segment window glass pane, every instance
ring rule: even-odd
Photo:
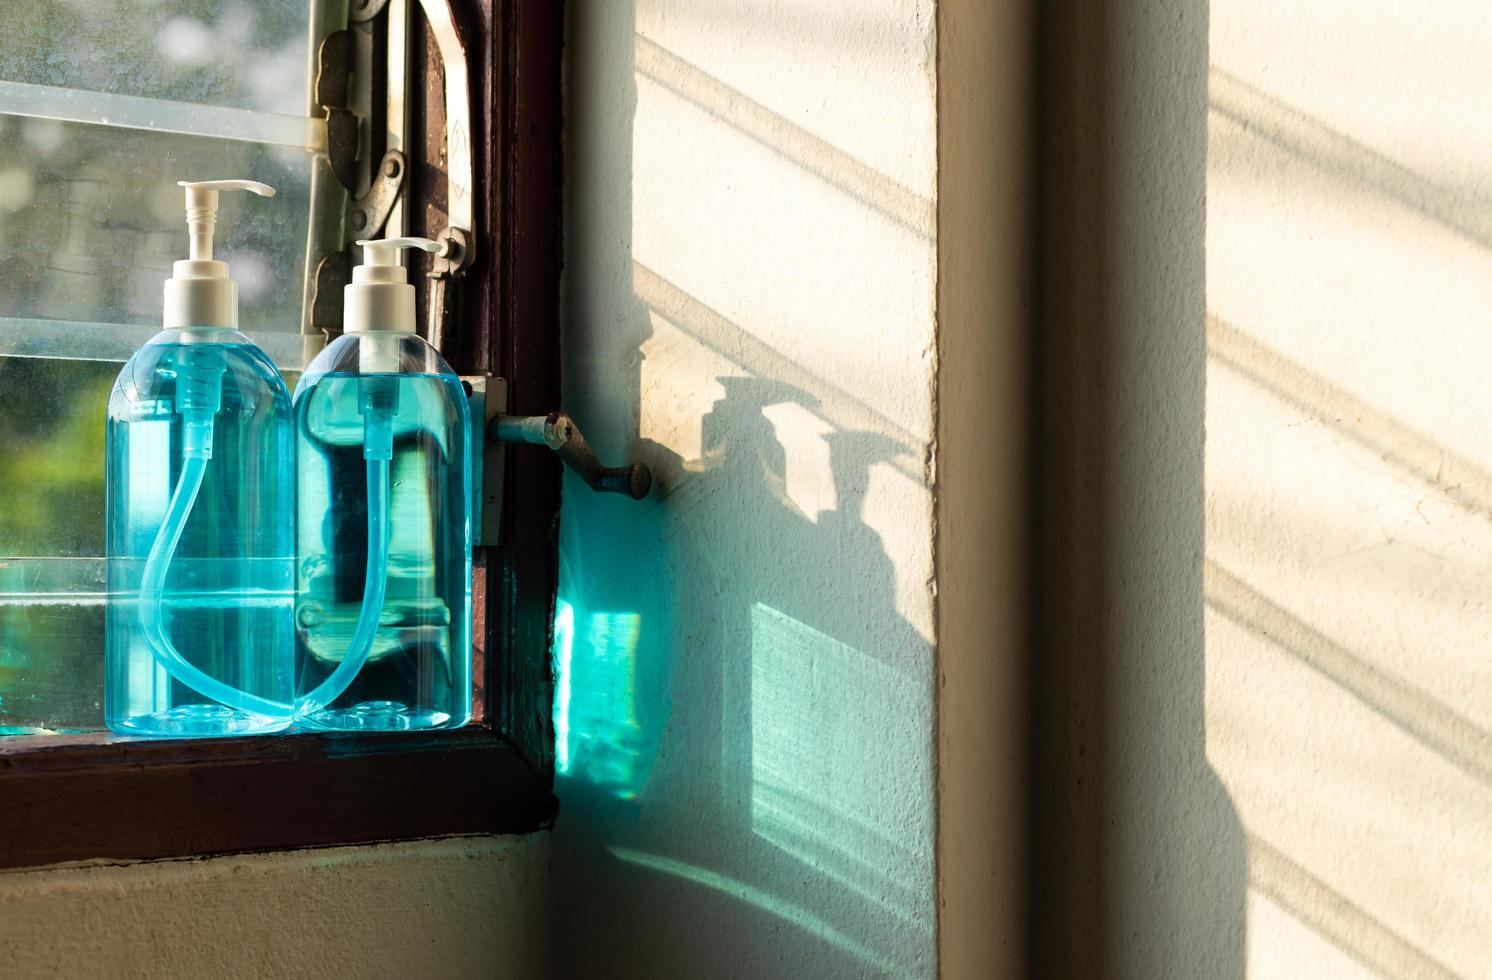
[[[308,0],[15,0],[15,10],[8,10],[0,37],[0,80],[298,115],[305,114],[308,89]]]
[[[101,729],[106,572],[104,555],[104,417],[109,395],[121,365],[116,362],[0,356],[0,390],[7,392],[7,407],[0,415],[0,485],[7,488],[0,496],[0,735]],[[297,376],[292,372],[286,379],[293,386]]]
[[[97,730],[102,716],[105,561],[101,558],[87,559],[0,559],[0,734],[37,734]]]
[[[103,420],[108,397],[120,365],[111,362],[0,357],[0,387],[7,395],[0,417],[0,509],[0,556],[41,556],[45,557],[0,557],[0,732],[95,728],[101,720],[103,626]]]
[[[306,117],[311,0],[33,0],[8,12],[0,36],[0,322],[0,542],[0,734],[101,728],[104,603],[104,419],[107,399],[124,360],[160,328],[163,281],[186,250],[184,200],[177,179],[249,177],[277,187],[274,200],[227,193],[221,198],[214,256],[229,262],[239,287],[241,325],[286,369],[299,367],[306,352],[300,334],[314,185],[341,201],[324,159],[312,152],[323,132]]]
[[[241,326],[247,331],[299,332],[310,199],[311,157],[304,149],[0,115],[0,269],[0,320],[61,320],[160,327],[163,280],[170,276],[172,261],[187,257],[183,192],[175,180],[246,176],[274,185],[279,193],[272,201],[238,193],[221,195],[215,257],[228,261],[239,287]],[[28,342],[41,327],[13,325],[10,331],[0,325],[0,352],[17,352],[10,344]]]

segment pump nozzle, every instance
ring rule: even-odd
[[[445,255],[447,248],[446,244],[419,237],[400,237],[378,240],[359,240],[356,244],[364,248],[364,265],[376,267],[390,267],[400,265],[398,252],[402,249],[414,248],[441,256]]]
[[[172,278],[166,281],[164,292],[164,325],[167,329],[214,328],[237,328],[237,286],[229,277],[228,264],[213,260],[213,237],[217,215],[218,193],[225,190],[243,190],[270,198],[276,193],[272,187],[255,181],[234,179],[205,181],[178,181],[179,186],[185,188],[186,214],[189,230],[189,259],[174,262]]]
[[[186,210],[189,232],[189,259],[195,261],[208,261],[213,259],[213,237],[217,213],[219,190],[243,190],[265,197],[273,197],[276,192],[274,188],[256,181],[239,179],[205,181],[178,181],[178,186],[185,188]]]
[[[430,239],[415,237],[403,237],[375,240],[361,240],[356,243],[363,248],[364,263],[353,269],[352,281],[344,290],[344,332],[353,333],[386,331],[411,334],[415,329],[414,301],[415,292],[400,261],[400,250],[414,248],[441,255],[447,247]]]

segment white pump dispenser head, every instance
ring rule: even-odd
[[[361,240],[356,243],[363,248],[364,263],[353,269],[352,282],[344,288],[344,333],[379,332],[413,333],[415,329],[415,292],[400,261],[400,249],[415,248],[438,254],[443,250],[441,244],[425,238],[404,237],[378,240]]]
[[[363,374],[390,374],[399,372],[401,338],[415,333],[415,289],[407,280],[406,270],[400,263],[400,249],[416,248],[439,255],[443,247],[433,240],[415,237],[362,240],[356,243],[363,248],[364,263],[353,269],[353,281],[344,288],[344,333],[360,336],[359,369]]]
[[[237,284],[229,277],[227,263],[213,260],[213,237],[216,220],[219,190],[244,190],[266,197],[274,197],[275,189],[260,182],[245,180],[179,181],[179,186],[185,188],[187,222],[189,229],[189,259],[174,262],[172,277],[164,283],[164,328],[169,329],[198,328],[237,328]]]

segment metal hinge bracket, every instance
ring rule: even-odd
[[[382,229],[404,186],[407,168],[404,155],[395,149],[384,154],[377,172],[370,183],[368,193],[349,202],[341,249],[323,257],[316,267],[311,306],[311,326],[331,339],[341,329],[343,289],[351,280],[352,259],[350,245],[360,238],[376,237]]]
[[[468,393],[471,416],[471,453],[473,469],[473,536],[475,546],[494,546],[500,543],[505,456],[503,444],[486,437],[490,425],[506,410],[507,382],[500,377],[463,376],[461,380]]]
[[[356,59],[354,34],[351,28],[333,32],[323,39],[317,53],[317,70],[314,85],[315,101],[326,112],[327,132],[327,153],[333,173],[341,184],[351,192],[355,192],[358,180],[357,155],[359,140],[359,120],[349,104],[350,81]]]

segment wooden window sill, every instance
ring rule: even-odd
[[[486,726],[444,732],[303,734],[204,740],[157,741],[129,740],[103,734],[0,738],[0,869],[90,859],[149,859],[401,840],[456,834],[526,833],[550,825],[557,802],[512,746]]]

